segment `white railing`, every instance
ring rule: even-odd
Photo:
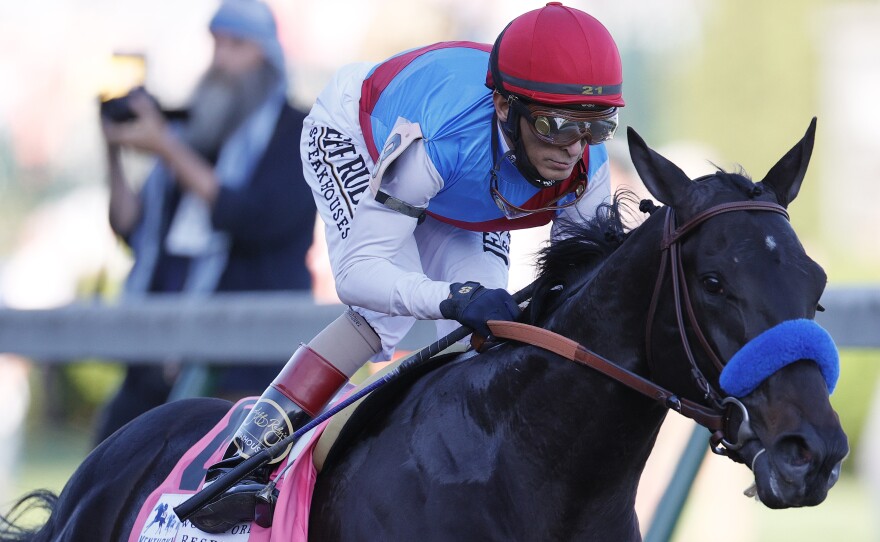
[[[344,311],[342,305],[316,305],[307,294],[242,293],[217,295],[199,299],[183,298],[171,295],[153,296],[125,304],[79,303],[59,308],[43,310],[0,309],[0,353],[20,354],[38,363],[65,363],[84,358],[161,363],[168,359],[188,359],[219,364],[252,360],[256,363],[276,363],[287,358],[296,348],[299,342],[306,342]],[[841,348],[880,348],[880,287],[838,287],[828,289],[820,302],[827,310],[817,315],[817,322],[827,329]],[[433,323],[418,322],[400,347],[412,351],[431,343],[436,339]]]

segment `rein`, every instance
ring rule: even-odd
[[[630,371],[587,349],[575,341],[551,331],[524,323],[492,320],[487,323],[494,337],[513,340],[552,352],[569,360],[594,369],[614,379],[630,388],[687,417],[714,432],[723,431],[725,424],[725,415],[714,408],[710,408],[681,397],[645,378]]]
[[[646,328],[646,349],[649,367],[654,368],[651,353],[651,333],[660,294],[668,265],[670,269],[678,329],[694,380],[711,405],[706,406],[684,398],[641,376],[634,373],[591,351],[574,341],[549,330],[518,322],[492,321],[488,323],[493,336],[539,347],[575,362],[592,368],[709,429],[712,433],[710,439],[712,452],[721,455],[729,455],[731,451],[739,450],[748,439],[753,438],[747,408],[733,396],[721,397],[712,387],[698,366],[687,336],[683,313],[687,312],[689,322],[703,349],[720,372],[725,367],[709,344],[697,322],[686,284],[680,246],[682,239],[709,218],[735,211],[767,211],[777,213],[789,218],[785,208],[775,203],[747,201],[719,204],[699,213],[676,229],[674,212],[671,207],[667,207],[661,247],[661,263],[649,309]],[[730,431],[732,415],[738,409],[741,421],[735,431]],[[728,434],[737,434],[736,440],[727,439]]]

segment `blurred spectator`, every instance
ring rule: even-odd
[[[209,23],[214,42],[213,60],[192,95],[185,120],[170,123],[144,89],[135,89],[126,99],[135,118],[120,122],[101,118],[106,141],[110,184],[109,220],[113,230],[131,246],[135,261],[125,286],[126,299],[149,293],[179,292],[190,297],[221,291],[269,290],[309,290],[312,281],[304,259],[312,242],[316,208],[304,179],[298,145],[304,116],[288,103],[284,59],[271,9],[258,0],[225,0]],[[100,414],[96,438],[100,441],[137,415],[166,401],[172,386],[165,367],[151,364],[130,366],[120,390]],[[279,367],[237,367],[215,370],[217,393],[232,397],[258,393],[271,382]],[[120,157],[121,148],[154,154],[158,161],[138,192],[125,177]]]

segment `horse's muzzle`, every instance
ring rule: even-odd
[[[752,463],[758,499],[768,507],[776,509],[793,507],[814,506],[824,501],[829,490],[838,480],[842,463],[849,450],[846,437],[841,429],[836,429],[837,435],[826,435],[821,437],[811,427],[802,432],[781,435],[766,449],[766,453],[756,453]]]

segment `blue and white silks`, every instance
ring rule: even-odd
[[[427,209],[430,214],[447,219],[458,226],[479,231],[493,231],[535,226],[522,226],[523,221],[507,221],[495,201],[490,196],[491,172],[503,149],[493,156],[492,139],[494,107],[491,92],[484,84],[489,56],[488,51],[451,42],[405,52],[375,66],[367,77],[368,82],[380,70],[392,65],[400,67],[387,82],[383,73],[377,78],[384,82],[376,88],[382,90],[371,95],[374,101],[369,110],[369,130],[364,131],[375,149],[384,147],[393,127],[401,117],[420,126],[427,155],[443,182],[443,187],[430,201]],[[507,200],[522,207],[541,193],[546,191],[529,183],[509,160],[501,160],[498,189]],[[600,168],[607,167],[608,155],[603,143],[590,147],[585,158],[587,179],[592,180]],[[565,204],[574,199],[574,194],[568,194],[556,203]],[[495,229],[480,229],[479,224],[493,224]]]

